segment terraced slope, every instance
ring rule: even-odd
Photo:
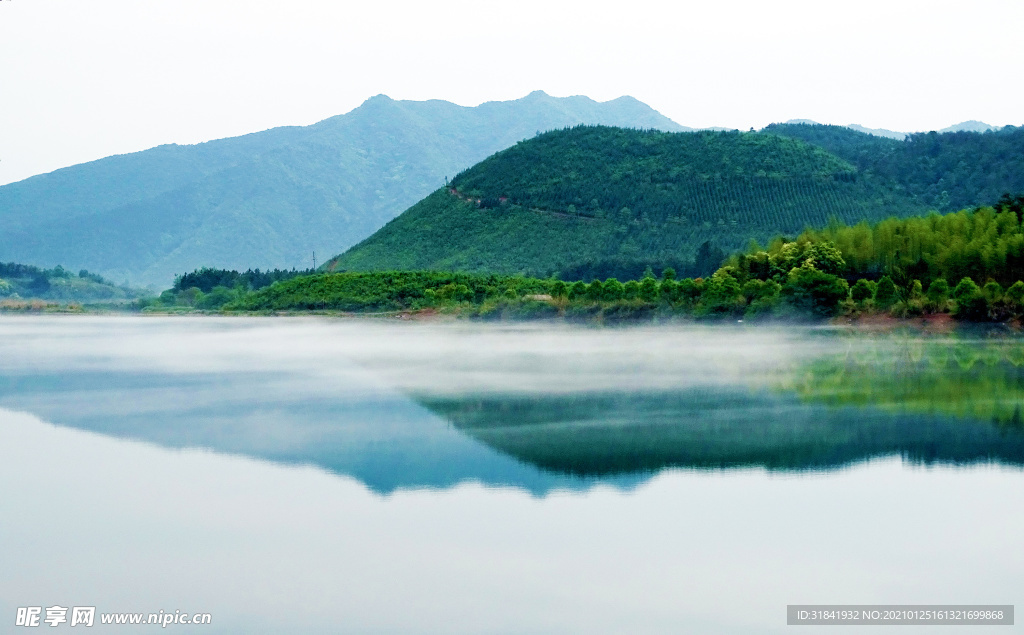
[[[804,141],[771,134],[727,132],[666,133],[595,126],[583,126],[544,134],[497,153],[455,177],[449,188],[436,191],[369,238],[326,265],[331,270],[442,269],[543,276],[585,277],[597,271],[627,277],[648,266],[687,266],[706,242],[726,250],[743,247],[752,239],[764,241],[780,233],[795,233],[807,226],[826,224],[832,217],[849,222],[925,212],[927,207],[887,178],[864,173],[852,163]]]

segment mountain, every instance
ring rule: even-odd
[[[0,258],[50,267],[61,264],[75,270],[85,268],[119,280],[167,286],[174,275],[205,266],[230,269],[307,267],[314,252],[338,253],[369,235],[401,211],[444,183],[444,179],[497,151],[541,131],[588,123],[674,131],[687,130],[629,96],[601,103],[582,97],[554,98],[538,90],[522,99],[464,107],[444,101],[397,101],[378,94],[351,112],[305,127],[286,127],[189,146],[169,145],[74,166],[0,187]]]
[[[645,266],[674,266],[697,257],[700,244],[707,242],[732,250],[754,239],[765,241],[780,233],[795,233],[810,225],[823,225],[832,217],[848,222],[924,212],[927,208],[907,192],[897,189],[887,178],[861,173],[854,164],[806,141],[774,134],[727,132],[666,133],[593,126],[548,132],[498,153],[457,176],[448,189],[439,189],[358,245],[326,265],[329,270],[432,269],[586,278],[598,270],[624,276],[642,272]],[[886,145],[897,142],[845,130],[841,131]],[[613,263],[596,269],[593,263]]]
[[[1000,127],[973,120],[958,123],[936,131],[940,133],[969,132],[976,132],[980,133],[999,130]],[[856,124],[848,124],[844,127],[859,132],[876,136],[894,139],[902,141],[914,133],[901,132],[884,129],[875,129]],[[806,119],[792,119],[787,121],[783,125],[799,124],[816,125],[823,125],[812,120]]]
[[[999,130],[999,127],[975,120],[969,120],[943,129],[939,131],[940,133],[961,132],[980,132],[980,133]]]
[[[847,124],[845,127],[855,131],[871,135],[899,140],[904,140],[908,135],[908,133],[894,131],[886,129],[874,129],[865,127],[858,124]]]
[[[732,250],[782,234],[794,234],[809,226],[823,226],[834,218],[847,223],[993,204],[1004,192],[1024,192],[1024,130],[1010,127],[983,135],[969,132],[913,134],[903,141],[861,133],[842,126],[775,124],[758,133],[720,132],[667,133],[586,126],[547,133],[504,150],[455,177],[450,188],[436,191],[367,239],[327,264],[329,270],[435,269],[586,279],[594,277],[635,277],[648,266],[692,267],[687,274],[706,275],[718,264],[707,256],[709,246]]]
[[[799,139],[816,145],[853,164],[860,173],[888,183],[892,187],[909,194],[922,206],[940,211],[950,211],[994,203],[1005,193],[1024,194],[1024,128],[1009,126],[984,134],[971,131],[915,133],[900,141],[861,134],[840,126],[774,124],[765,128],[763,132]]]
[[[835,126],[846,128],[858,132],[879,137],[901,140],[905,139],[908,133],[900,132],[884,129],[873,129],[857,124],[848,124],[844,126]],[[791,119],[782,124],[773,124],[769,126],[786,125],[802,125],[821,126],[825,125],[809,119]]]

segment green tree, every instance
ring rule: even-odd
[[[788,303],[799,311],[818,316],[830,316],[836,313],[839,303],[849,297],[849,285],[845,280],[837,276],[820,271],[806,262],[805,265],[792,270],[781,290],[782,295]]]
[[[980,295],[980,290],[976,283],[969,277],[963,277],[954,289],[952,295],[953,299],[958,302],[967,297],[975,295]]]
[[[687,308],[691,308],[696,305],[702,293],[704,284],[702,280],[698,281],[691,278],[687,278],[680,281],[678,287],[678,293],[679,301]]]
[[[187,307],[195,307],[203,297],[203,293],[198,287],[191,287],[181,291],[176,294],[176,304]]]
[[[659,285],[661,295],[668,304],[675,304],[679,299],[679,293],[680,285],[675,279],[666,279]]]
[[[959,318],[969,320],[982,320],[988,317],[988,304],[981,290],[971,278],[965,276],[954,290],[953,294],[956,304],[954,315]]]
[[[989,305],[991,306],[1002,300],[1003,294],[1003,289],[996,281],[991,280],[986,283],[982,289],[982,293]]]
[[[924,295],[923,290],[923,286],[920,280],[914,279],[910,287],[909,300],[921,300]]]
[[[1012,310],[1019,311],[1024,305],[1024,282],[1018,280],[1005,291],[1004,299]]]
[[[642,300],[646,302],[656,302],[658,299],[659,286],[656,280],[652,277],[645,277],[640,283],[640,291],[639,295]]]
[[[772,275],[784,277],[788,275],[791,270],[799,266],[804,261],[805,245],[797,242],[788,242],[782,244],[777,251],[769,256],[769,263]]]
[[[862,278],[855,283],[851,290],[851,296],[852,300],[860,304],[864,303],[866,300],[871,299],[874,295],[874,290],[871,284],[868,280]]]
[[[722,316],[734,314],[743,306],[744,300],[738,280],[726,270],[720,268],[706,283],[697,306],[697,315]]]
[[[240,295],[235,290],[222,286],[217,286],[212,289],[210,293],[204,295],[194,304],[197,309],[214,310],[219,309],[228,303],[237,299]]]
[[[933,310],[940,311],[944,310],[949,297],[949,286],[947,281],[943,278],[937,278],[929,286],[926,294],[929,304]]]
[[[624,288],[622,283],[618,280],[614,278],[610,278],[604,282],[603,287],[602,299],[609,302],[614,302],[620,300],[624,297]]]
[[[883,276],[879,281],[876,288],[874,300],[876,306],[880,309],[887,309],[898,301],[898,296],[896,287],[892,280],[889,276]]]
[[[449,283],[436,289],[434,294],[437,299],[445,303],[452,303],[467,302],[474,299],[474,294],[466,284]],[[519,297],[514,288],[510,286],[506,293],[506,297]],[[512,291],[512,295],[508,295],[508,291]]]
[[[815,244],[805,252],[804,256],[811,261],[814,267],[820,271],[833,275],[838,275],[842,273],[846,267],[846,263],[842,256],[841,252],[832,241],[825,241]]]
[[[634,300],[639,297],[640,287],[639,283],[633,279],[624,283],[624,298],[628,300]]]
[[[570,301],[580,300],[586,296],[587,288],[587,284],[581,281],[576,281],[570,286],[568,297]]]
[[[746,317],[752,317],[766,315],[775,311],[781,300],[781,286],[773,280],[764,281],[756,279],[750,279],[743,285],[742,292],[748,303],[745,313]]]

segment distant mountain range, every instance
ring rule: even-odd
[[[941,129],[937,132],[941,133],[964,132],[981,132],[996,131],[1001,128],[975,120],[970,120]],[[858,124],[847,124],[846,127],[856,131],[876,136],[890,138],[899,140],[903,140],[914,133],[901,132],[884,129],[876,129],[868,128]],[[785,122],[788,124],[799,124],[822,125],[817,122],[806,119],[795,119]]]
[[[746,246],[750,240],[767,241],[781,234],[794,235],[807,227],[822,226],[834,218],[850,224],[993,203],[1005,192],[1024,192],[1024,128],[1009,128],[993,133],[914,134],[904,141],[864,134],[845,127],[804,124],[775,124],[760,132],[699,132],[680,134],[586,126],[545,133],[498,153],[455,177],[450,188],[437,190],[366,240],[327,264],[329,271],[427,269],[560,277],[564,279],[606,278],[637,279],[648,265],[656,271],[667,265],[691,275],[706,275],[719,265],[706,257],[710,245],[728,251]]]
[[[687,130],[634,98],[624,97],[601,103],[582,97],[554,98],[538,90],[522,99],[464,107],[445,101],[397,101],[378,94],[351,112],[305,127],[286,127],[189,146],[168,145],[70,167],[0,187],[0,259],[50,267],[60,264],[71,270],[86,269],[120,281],[168,286],[173,276],[204,266],[228,268],[304,268],[312,265],[312,254],[336,254],[363,239],[459,171],[508,146],[543,131],[586,123],[671,131]]]
[[[340,253],[374,233],[392,218],[444,184],[446,179],[498,151],[543,132],[587,123],[672,132],[690,131],[630,96],[600,103],[583,96],[556,98],[537,91],[517,100],[464,107],[443,101],[397,101],[379,94],[352,111],[306,127],[286,127],[189,146],[168,145],[73,166],[0,187],[0,259],[51,268],[59,264],[70,270],[88,269],[118,282],[166,287],[174,276],[205,266],[232,269],[309,268],[315,251],[319,257]],[[978,122],[967,122],[947,129],[984,130],[992,127]],[[903,135],[892,131],[870,130],[873,139]]]

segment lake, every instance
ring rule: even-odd
[[[379,319],[1,316],[0,332],[0,632],[13,631],[18,607],[96,607],[97,631],[152,632],[155,626],[101,625],[100,614],[210,613],[209,625],[168,625],[172,631],[214,633],[751,633],[832,632],[830,627],[786,627],[786,604],[1014,604],[1024,591],[1024,338],[1001,334],[858,333],[836,328],[698,327],[594,328],[536,324],[415,323]],[[958,627],[955,632],[1007,632],[1014,628]],[[904,627],[900,633],[934,632],[934,627]],[[870,627],[846,627],[843,632],[878,632]]]

